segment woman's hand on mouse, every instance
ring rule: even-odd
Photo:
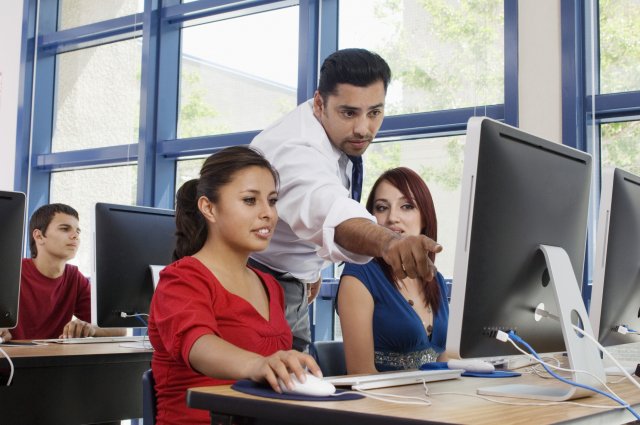
[[[249,364],[249,372],[248,376],[252,381],[260,382],[266,380],[273,389],[278,393],[282,392],[278,382],[278,378],[282,380],[285,386],[292,389],[293,385],[291,380],[290,373],[294,373],[300,382],[305,382],[305,373],[310,373],[318,377],[323,377],[319,367],[312,356],[293,350],[287,351],[279,351],[267,357],[259,357]]]

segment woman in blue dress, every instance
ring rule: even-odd
[[[394,278],[391,267],[380,258],[376,258],[364,265],[346,264],[341,277],[337,300],[337,306],[342,329],[348,374],[373,373],[391,370],[418,369],[422,364],[438,360],[445,348],[448,317],[449,313],[444,278],[439,272],[431,281],[407,278],[401,280]],[[373,186],[365,207],[376,217],[378,223],[404,236],[423,234],[437,241],[437,223],[435,209],[429,189],[420,176],[409,168],[400,167],[386,171],[380,176]],[[432,252],[429,257],[435,262],[435,256]]]

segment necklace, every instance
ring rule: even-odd
[[[430,336],[433,330],[433,326],[431,324],[427,325],[424,320],[422,322],[423,326],[425,327],[428,335]],[[408,304],[412,307],[414,307],[415,303],[412,299],[407,299]],[[427,309],[427,313],[431,315],[432,313],[432,309],[430,305],[428,305],[426,309]]]

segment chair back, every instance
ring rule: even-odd
[[[321,369],[324,376],[335,376],[344,375],[347,373],[346,366],[343,343],[342,341],[317,341],[313,343],[314,356]]]
[[[142,381],[143,395],[143,421],[144,425],[155,425],[157,409],[156,407],[156,403],[155,382],[151,368],[143,373]]]

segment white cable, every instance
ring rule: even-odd
[[[474,397],[499,404],[518,406],[542,406],[565,405],[569,404],[582,407],[601,409],[621,409],[626,407],[618,404],[614,405],[600,405],[586,404],[569,401],[555,402],[551,401],[542,403],[542,402],[533,403],[531,402],[512,402],[490,398],[482,395],[470,393],[446,392],[430,393],[434,396],[441,395],[454,395]]]
[[[14,375],[14,365],[9,355],[1,348],[0,347],[0,352],[5,356],[10,366],[10,374],[6,385],[9,386],[10,386]]]
[[[352,389],[354,391],[346,391],[348,392],[352,392],[363,395],[370,398],[385,402],[397,404],[419,405],[424,406],[430,406],[432,405],[431,401],[425,398],[418,397],[414,396],[408,396],[376,392],[366,391],[362,389],[357,388],[357,386],[353,386]],[[411,400],[419,400],[417,401],[404,401],[390,400],[382,397],[397,398]],[[425,390],[425,395],[427,395],[428,389],[425,380],[422,380],[422,383]],[[338,394],[334,394],[334,396],[339,396],[346,392],[343,392]]]
[[[431,406],[432,403],[429,400],[418,397],[410,396],[401,396],[392,394],[384,393],[377,393],[369,392],[359,389],[355,388],[352,392],[363,395],[370,398],[385,402],[397,404],[417,405],[426,406]],[[383,397],[391,397],[409,399],[415,399],[420,401],[404,401],[390,400]],[[339,396],[344,393],[336,394],[336,396]]]
[[[628,372],[608,350],[603,347],[594,337],[585,332],[577,326],[573,325],[573,328],[582,335],[586,337],[597,346],[600,351],[601,351],[614,362],[614,363],[623,373],[626,378],[631,381],[634,385],[640,389],[640,383],[629,374]]]
[[[604,381],[594,374],[590,372],[585,370],[581,370],[564,368],[550,364],[541,360],[534,358],[536,357],[520,348],[513,340],[509,339],[508,340],[517,350],[531,358],[536,360],[537,362],[553,369],[571,373],[581,373],[586,374],[592,377],[598,381],[604,388],[616,397],[620,399],[620,398]]]

